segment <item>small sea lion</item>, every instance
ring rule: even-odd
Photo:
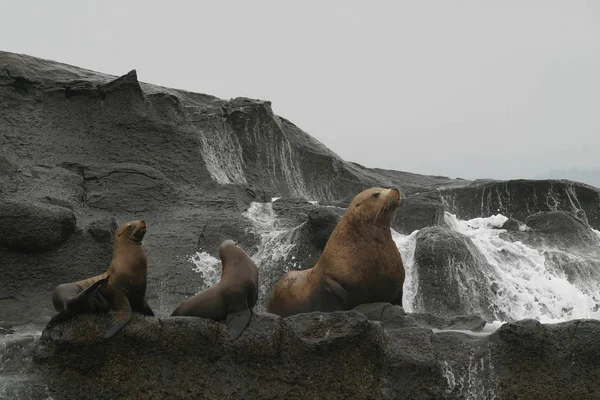
[[[351,309],[361,304],[376,302],[388,302],[401,305],[405,273],[400,254],[391,234],[390,225],[400,201],[400,194],[398,189],[371,188],[356,195],[329,238],[325,247],[316,265],[312,268],[304,270],[286,272],[275,286],[267,305],[267,311],[285,317],[293,314],[316,311],[330,312]]]
[[[109,312],[109,317],[105,338],[110,338],[124,327],[130,320],[132,311],[139,312],[145,315],[153,316],[154,314],[147,302],[145,295],[147,283],[147,259],[142,243],[146,230],[146,222],[141,220],[124,223],[116,230],[113,245],[113,258],[106,272],[97,276],[76,282],[58,285],[54,290],[52,297],[54,307],[59,313],[50,323],[61,321],[77,314],[90,313]]]
[[[255,264],[238,244],[232,240],[226,240],[220,245],[219,254],[222,264],[222,276],[220,281],[215,285],[182,302],[170,316],[190,316],[208,318],[218,321],[225,320],[228,327],[229,340],[236,340],[242,333],[250,322],[252,311],[258,299],[258,270]]]

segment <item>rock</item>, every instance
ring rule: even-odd
[[[0,326],[0,335],[4,335],[13,334],[15,331],[9,328],[3,327]]]
[[[542,249],[545,259],[545,268],[558,276],[566,276],[569,282],[592,293],[597,293],[596,282],[600,281],[600,270],[597,263],[600,258],[600,237],[582,220],[570,213],[558,211],[536,213],[526,219],[527,229],[523,231],[510,231],[501,235],[504,239],[524,243],[533,248]]]
[[[562,323],[545,325],[533,320],[525,320],[505,324],[490,337],[491,351],[495,375],[499,382],[499,398],[547,399],[550,392],[554,398],[594,399],[600,397],[600,387],[596,383],[600,377],[600,368],[598,361],[600,354],[600,320],[575,320]]]
[[[521,223],[517,220],[513,218],[508,218],[502,226],[501,229],[504,229],[508,231],[519,231],[520,229]]]
[[[407,399],[430,398],[443,398],[444,390],[446,383],[441,373],[431,330],[424,328],[407,328],[388,332],[388,338],[389,348],[386,359],[386,365],[384,373],[384,378],[389,388],[386,398],[396,398],[400,396]]]
[[[368,320],[375,321],[381,321],[383,317],[384,311],[389,308],[392,307],[391,303],[381,302],[374,303],[362,304],[352,309],[366,316]]]
[[[162,205],[174,202],[176,198],[176,192],[161,172],[151,167],[128,163],[114,164],[92,165],[84,167],[84,175],[86,190],[86,204],[91,207],[106,210],[134,213],[138,215],[154,210]]]
[[[124,330],[108,341],[102,339],[107,315],[82,315],[45,329],[33,353],[38,384],[47,385],[48,395],[59,394],[64,398],[84,397],[91,392],[98,398],[113,397],[175,398],[179,397],[228,398],[319,398],[325,391],[328,398],[381,398],[386,399],[441,398],[447,399],[478,398],[547,398],[549,390],[560,398],[592,399],[600,393],[600,389],[595,383],[600,373],[600,320],[578,320],[548,326],[532,320],[505,324],[492,335],[471,334],[417,327],[387,329],[381,322],[369,321],[361,311],[353,310],[345,312],[300,314],[283,319],[271,314],[256,313],[239,340],[228,342],[225,323],[201,318],[187,317],[164,318],[144,317],[136,313]],[[400,308],[382,302],[356,307],[375,318]]]
[[[298,198],[284,198],[280,198],[272,202],[272,207],[279,219],[284,220],[286,224],[293,226],[298,226],[307,220],[308,213],[318,207],[304,199]]]
[[[341,219],[339,213],[337,213],[330,208],[322,207],[312,210],[308,214],[307,225],[308,233],[310,236],[310,242],[317,250],[322,252],[331,234]]]
[[[450,320],[449,325],[445,328],[456,330],[470,330],[475,332],[480,331],[485,327],[486,321],[480,317],[476,315],[469,315],[465,316],[461,316],[455,317]]]
[[[430,226],[439,226],[443,225],[444,217],[444,208],[437,196],[424,196],[420,195],[405,198],[401,201],[392,224],[392,228],[398,232],[404,234],[410,234],[415,231]]]
[[[0,202],[0,224],[2,228],[0,232],[0,246],[12,251],[35,253],[49,251],[57,248],[70,238],[76,228],[76,219],[73,211],[63,207],[46,204],[26,203],[5,200]]]
[[[468,237],[460,233],[441,227],[429,227],[423,229],[417,234],[414,258],[419,281],[418,290],[415,300],[417,309],[424,310],[438,317],[449,318],[466,314],[475,314],[491,320],[498,319],[498,315],[493,312],[493,297],[483,271],[491,269],[484,257]]]
[[[327,314],[322,313],[302,314],[282,320],[270,314],[255,314],[249,326],[238,340],[231,342],[227,340],[225,323],[200,318],[182,317],[160,319],[143,317],[136,313],[123,331],[109,341],[102,340],[106,319],[106,315],[82,315],[45,330],[35,355],[36,366],[51,395],[60,393],[61,397],[69,398],[92,393],[99,398],[128,396],[150,398],[165,397],[244,398],[250,397],[263,398],[315,398],[326,392],[329,398],[371,398],[379,389],[379,377],[384,343],[381,329],[368,323],[365,317],[355,312]],[[199,376],[210,376],[210,379],[197,380]]]
[[[439,195],[446,206],[446,210],[454,214],[459,218],[467,220],[478,217],[487,217],[498,214],[523,221],[530,215],[540,212],[563,211],[578,215],[594,229],[600,229],[600,208],[598,204],[600,197],[600,189],[581,183],[565,180],[525,180],[521,179],[507,181],[477,180],[466,185],[440,189]]]
[[[482,330],[486,323],[481,317],[474,315],[468,315],[455,317],[451,319],[442,318],[434,315],[423,313],[406,313],[402,307],[388,303],[380,302],[359,305],[353,309],[359,312],[366,316],[370,321],[381,321],[386,331],[410,328],[444,329],[459,330],[467,330],[478,331]]]
[[[205,220],[198,237],[197,246],[197,250],[200,252],[204,251],[218,258],[218,250],[221,243],[225,240],[230,239],[234,240],[249,254],[253,254],[256,250],[258,243],[258,239],[256,233],[252,232],[244,222],[239,219],[227,214],[215,214],[213,218]]]
[[[552,244],[567,248],[586,246],[597,247],[600,245],[600,239],[590,228],[586,223],[568,212],[555,211],[557,212],[542,212],[529,216],[526,220],[526,225],[537,232],[539,234],[543,235],[544,239]]]
[[[72,282],[94,276],[105,271],[111,262],[113,249],[112,241],[99,241],[88,231],[78,230],[60,247],[52,251],[29,253],[24,258],[23,253],[0,249],[0,273],[2,277],[0,281],[0,321],[4,321],[15,325],[24,323],[42,316],[50,316],[55,314],[51,301],[51,293],[55,286],[61,283]]]
[[[95,221],[88,225],[87,230],[96,242],[104,243],[108,243],[112,244],[113,242],[115,232],[118,227],[117,221],[113,218],[104,219]]]

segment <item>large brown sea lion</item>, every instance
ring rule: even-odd
[[[284,317],[294,314],[315,311],[328,312],[351,309],[361,304],[375,302],[388,302],[401,305],[405,273],[399,251],[391,236],[390,224],[400,201],[400,195],[398,189],[371,188],[356,195],[342,218],[332,233],[316,265],[308,270],[287,272],[275,286],[267,305],[267,311]]]
[[[131,318],[132,310],[147,315],[154,315],[147,302],[145,295],[147,283],[147,259],[142,243],[143,238],[146,232],[146,224],[142,219],[122,224],[115,232],[113,248],[113,258],[106,272],[97,276],[73,283],[61,284],[54,289],[52,299],[54,307],[59,313],[53,321],[63,320],[79,313],[108,312],[109,316],[105,338],[110,338],[125,326]]]
[[[217,321],[225,320],[228,327],[228,334],[230,341],[238,338],[249,324],[252,314],[252,310],[258,300],[258,270],[255,264],[245,252],[233,240],[226,240],[220,246],[219,253],[222,264],[222,276],[220,281],[215,285],[182,302],[174,311],[171,316],[191,316],[209,318]]]

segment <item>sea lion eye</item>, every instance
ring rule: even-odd
[[[371,196],[374,198],[378,198],[380,195],[380,193],[378,192],[376,193],[375,193]]]
[[[134,229],[133,228],[133,225],[128,225],[127,229],[130,230]]]

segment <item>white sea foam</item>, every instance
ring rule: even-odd
[[[246,183],[246,178],[244,172],[243,165],[242,150],[235,134],[229,131],[226,124],[219,122],[214,122],[219,125],[209,130],[198,130],[201,146],[200,145],[201,154],[211,178],[221,184]]]
[[[203,283],[199,290],[199,291],[210,287],[219,282],[221,275],[221,262],[206,252],[196,252],[195,254],[189,257],[189,261],[195,266],[191,269],[202,276]]]
[[[248,209],[243,215],[251,222],[253,231],[260,236],[260,241],[257,252],[250,256],[256,264],[259,270],[259,278],[261,282],[259,289],[259,301],[261,305],[265,302],[271,288],[274,283],[280,278],[283,273],[296,268],[298,264],[294,257],[289,256],[290,252],[295,248],[299,230],[302,225],[291,227],[280,224],[274,211],[272,203],[263,203],[253,202]]]
[[[401,255],[405,272],[405,280],[403,288],[403,308],[408,312],[414,312],[413,305],[418,287],[418,277],[416,269],[414,267],[414,256],[416,241],[416,237],[418,230],[409,235],[402,235],[392,229],[392,237],[398,248]]]
[[[579,318],[600,318],[599,304],[600,282],[588,278],[586,271],[600,268],[600,261],[592,255],[580,254],[575,251],[568,253],[562,252],[562,256],[577,267],[577,273],[582,275],[582,279],[574,279],[572,273],[570,279],[554,263],[552,256],[561,252],[557,249],[549,247],[534,248],[519,241],[513,242],[502,236],[504,229],[498,229],[508,219],[503,215],[495,215],[488,218],[477,218],[466,221],[457,219],[455,215],[446,212],[444,221],[453,230],[463,234],[469,238],[483,255],[491,268],[482,272],[489,284],[494,286],[494,302],[497,309],[509,319],[533,318],[545,322],[556,322]],[[394,238],[402,255],[407,274],[404,292],[404,301],[407,311],[427,312],[427,310],[411,310],[417,285],[414,263],[415,238],[417,231],[409,235],[394,234]],[[470,293],[464,293],[463,298],[469,299]]]

